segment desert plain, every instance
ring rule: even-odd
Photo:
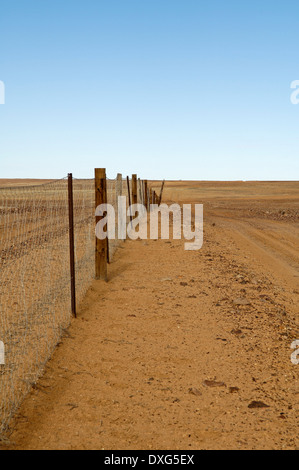
[[[163,199],[165,203],[202,203],[204,207],[204,244],[200,251],[184,251],[184,240],[129,240],[119,246],[109,267],[109,283],[91,280],[89,291],[79,306],[78,319],[74,319],[46,366],[44,374],[27,396],[12,422],[9,440],[3,443],[1,449],[109,449],[114,450],[153,449],[298,449],[299,389],[299,366],[291,361],[292,345],[299,337],[299,182],[226,182],[166,181]],[[151,181],[151,186],[158,191],[162,182]],[[0,185],[15,185],[16,181],[0,181]],[[18,181],[18,185],[29,183]]]

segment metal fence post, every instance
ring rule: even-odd
[[[69,217],[69,237],[70,259],[70,266],[71,288],[71,306],[72,314],[75,318],[77,317],[76,306],[76,288],[75,265],[75,252],[74,229],[74,213],[73,190],[73,176],[70,172],[68,175],[68,195]]]

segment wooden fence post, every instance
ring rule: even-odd
[[[121,195],[122,197],[123,183],[122,174],[118,173],[117,175],[116,182],[115,195],[116,193],[116,212],[117,228],[117,232],[116,236],[117,240],[119,240],[118,235],[119,237],[119,222],[120,224],[118,199]],[[122,226],[125,221],[122,220],[121,223]],[[122,229],[124,227],[121,227],[121,231]]]
[[[165,180],[163,180],[161,188],[161,190],[159,198],[158,204],[161,205],[163,193],[164,186],[165,184]]]
[[[138,186],[139,200],[140,204],[143,204],[143,199],[142,184],[142,180],[141,182],[140,178],[138,178]]]
[[[133,217],[131,210],[131,200],[130,185],[130,181],[128,176],[127,175],[127,180],[128,196],[129,201],[130,215],[130,219],[131,225],[132,227]]]
[[[117,175],[116,186],[116,200],[118,197],[118,196],[122,196],[122,174],[118,173]],[[118,200],[115,201],[117,202],[115,203],[118,203]]]
[[[149,213],[151,211],[152,195],[152,189],[150,188],[148,188],[148,209]]]
[[[101,240],[96,237],[95,270],[95,276],[97,280],[104,280],[107,282],[108,279],[107,272],[108,246],[107,239]],[[96,208],[102,204],[107,204],[107,192],[106,169],[95,169],[95,202]],[[96,224],[104,217],[96,216]]]
[[[149,190],[149,199],[148,197],[149,201],[149,205],[148,203],[149,207],[149,211],[151,211],[151,205],[153,202],[153,191],[151,187]]]
[[[69,237],[70,259],[70,266],[71,288],[71,306],[72,314],[75,318],[77,317],[76,308],[76,290],[75,267],[75,253],[74,230],[74,215],[73,192],[73,176],[70,172],[68,175],[68,192],[69,214]]]
[[[143,179],[142,182],[142,203],[145,207],[145,184]]]
[[[132,176],[132,205],[137,204],[138,200],[137,191],[137,176],[138,175],[134,174]]]
[[[148,181],[146,180],[144,180],[144,204],[146,208],[147,212],[148,210]]]

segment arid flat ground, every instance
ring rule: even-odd
[[[54,180],[36,179],[0,179],[0,188],[5,187],[12,187],[33,186],[52,182]]]
[[[109,268],[109,282],[94,281],[79,311],[79,317],[72,324],[47,366],[43,377],[26,399],[12,426],[10,441],[2,449],[283,449],[298,449],[299,384],[299,367],[291,363],[291,343],[299,337],[299,183],[254,183],[166,182],[164,202],[204,203],[204,247],[198,252],[184,251],[184,240],[128,241],[119,248]],[[152,183],[156,189],[161,184]]]

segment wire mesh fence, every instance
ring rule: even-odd
[[[108,243],[109,249],[109,261],[112,261],[115,252],[120,242],[118,238],[118,197],[123,195],[127,197],[127,189],[124,181],[119,174],[119,178],[113,179],[107,179],[107,203],[113,206],[115,211],[115,239],[109,239]],[[128,202],[128,197],[127,200]]]
[[[0,437],[8,433],[10,420],[26,394],[41,374],[56,345],[70,323],[71,314],[69,241],[68,196],[68,182],[66,178],[58,181],[36,186],[0,188],[0,339],[5,345],[5,364],[0,365]],[[73,179],[76,291],[78,304],[82,300],[94,276],[95,258],[95,180]],[[127,183],[119,174],[117,179],[107,180],[107,193],[108,203],[113,205],[117,214],[118,195],[128,196]],[[109,256],[111,261],[119,243],[116,226],[116,240],[109,240]]]
[[[67,188],[67,180],[63,180],[36,187],[10,188],[0,189],[0,337],[5,345],[5,365],[1,365],[0,395],[1,399],[0,418],[0,433],[6,431],[10,418],[26,392],[37,379],[60,336],[69,323],[69,297],[68,257]]]

